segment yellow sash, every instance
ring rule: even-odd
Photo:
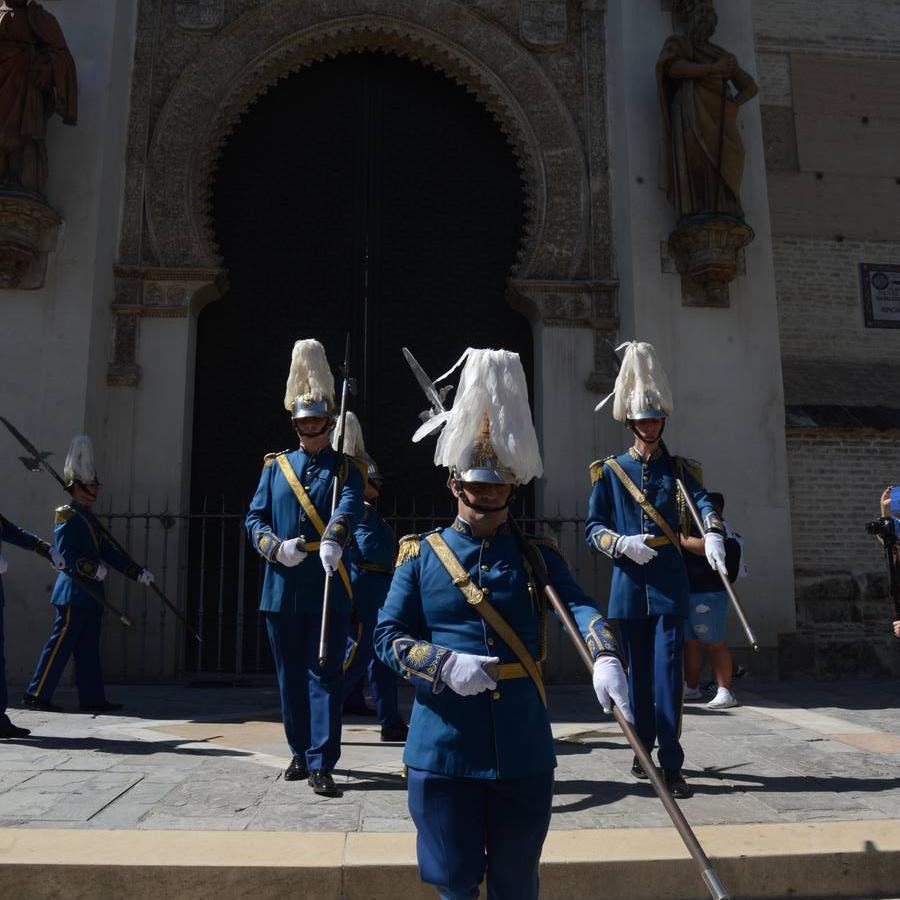
[[[655,507],[649,502],[644,494],[628,476],[616,459],[610,459],[605,462],[613,471],[630,494],[653,521],[657,524],[674,547],[681,553],[681,545],[674,531]]]
[[[283,475],[303,508],[307,516],[319,535],[320,539],[324,536],[325,525],[311,500],[296,475],[286,457],[281,453],[276,458]],[[337,567],[349,597],[352,601],[352,591],[349,576],[342,559]],[[312,549],[312,544],[305,544],[306,548]]]
[[[439,533],[432,533],[425,538],[452,580],[468,602],[487,622],[514,653],[535,685],[545,707],[547,706],[546,694],[540,673],[534,660],[516,633],[497,610],[486,600],[482,589],[475,585],[468,573]]]

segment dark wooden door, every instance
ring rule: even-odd
[[[530,326],[504,302],[505,284],[519,249],[523,219],[523,186],[514,155],[495,121],[466,89],[428,67],[384,53],[360,53],[318,63],[289,77],[261,97],[241,120],[221,154],[213,196],[216,233],[230,278],[227,296],[203,310],[198,326],[191,492],[192,509],[243,511],[256,485],[264,453],[297,445],[282,400],[293,341],[306,336],[321,339],[335,369],[341,360],[346,332],[352,335],[352,368],[360,386],[351,406],[363,422],[367,446],[387,478],[383,509],[400,512],[408,523],[410,511],[449,513],[445,475],[433,466],[434,439],[413,446],[409,440],[426,402],[402,358],[401,346],[409,346],[432,377],[449,367],[466,347],[505,347],[519,352],[530,381],[533,355]],[[198,579],[199,547],[193,542],[191,579]],[[256,597],[246,597],[248,613]]]

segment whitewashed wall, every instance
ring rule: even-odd
[[[44,6],[58,18],[77,66],[79,89],[79,118],[76,127],[63,126],[58,116],[50,120],[48,140],[50,171],[46,198],[64,219],[57,250],[50,254],[45,287],[37,291],[0,293],[0,413],[11,420],[41,448],[53,451],[52,463],[61,471],[71,434],[85,430],[97,441],[99,476],[106,482],[114,466],[103,439],[106,427],[106,370],[113,289],[112,272],[118,238],[125,141],[137,0],[68,0],[64,3],[48,2]],[[4,578],[7,675],[13,685],[29,677],[53,618],[48,599],[54,578],[51,570],[37,558],[7,546],[10,569]],[[8,518],[49,538],[52,532],[52,509],[68,499],[46,474],[28,474],[16,458],[21,451],[4,429],[0,437],[0,510]]]
[[[763,646],[773,649],[779,633],[795,630],[795,615],[780,349],[765,165],[758,99],[744,105],[739,117],[747,155],[742,195],[747,218],[757,236],[746,252],[747,273],[732,284],[730,309],[689,308],[682,306],[679,276],[661,273],[660,245],[674,225],[674,215],[658,182],[659,137],[655,63],[665,38],[673,31],[671,14],[661,10],[660,0],[618,0],[609,4],[610,130],[622,336],[650,341],[658,350],[672,382],[676,410],[664,435],[671,450],[701,460],[707,486],[726,494],[726,518],[746,538],[746,556],[752,575],[740,585],[742,598]],[[755,73],[754,31],[749,0],[717,4],[720,22],[714,41],[735,54],[743,69]],[[607,426],[597,421],[597,454],[617,451],[626,438],[609,444]],[[730,637],[740,645],[741,633],[732,617]]]

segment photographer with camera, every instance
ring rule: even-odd
[[[894,619],[892,626],[894,636],[900,640],[900,550],[897,545],[900,538],[900,488],[890,484],[884,491],[880,500],[880,518],[867,523],[865,527],[868,533],[877,537],[884,547],[886,563],[888,568],[889,592],[894,605]]]

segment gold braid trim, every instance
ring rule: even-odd
[[[55,511],[55,524],[57,525],[62,524],[69,520],[75,513],[75,510],[69,505],[59,507]]]
[[[346,455],[349,462],[361,473],[364,489],[368,482],[368,463],[360,458]]]
[[[267,453],[264,457],[264,467],[267,468],[271,467],[276,457],[289,452],[288,450],[283,450],[283,451]]]
[[[399,542],[398,551],[395,563],[395,568],[397,568],[409,559],[416,558],[420,555],[420,548],[421,542],[419,534],[410,534],[402,537]]]
[[[614,458],[613,455],[593,462],[589,466],[590,477],[592,486],[603,477],[603,471],[604,463],[609,459]]]

